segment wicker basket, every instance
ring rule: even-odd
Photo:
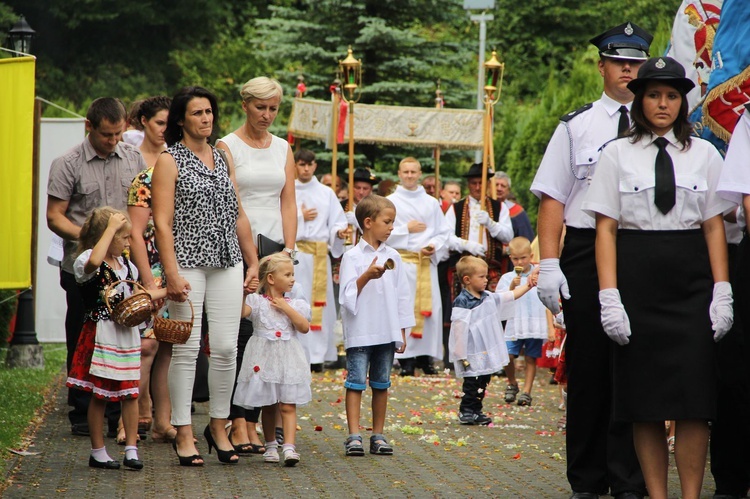
[[[128,327],[135,327],[147,320],[150,316],[153,310],[152,301],[150,295],[143,286],[136,282],[131,280],[121,280],[112,283],[104,290],[104,301],[112,320],[121,325]],[[130,296],[126,298],[116,305],[113,309],[109,303],[111,291],[114,287],[123,282],[130,283],[140,288]]]
[[[187,321],[172,319],[168,319],[161,316],[158,311],[154,311],[154,322],[153,326],[154,334],[157,340],[163,342],[177,344],[182,344],[186,343],[192,331],[194,316],[194,309],[191,301],[187,299],[191,309],[191,319]]]

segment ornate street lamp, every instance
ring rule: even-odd
[[[22,15],[19,19],[9,31],[8,34],[8,42],[10,46],[9,48],[17,52],[12,55],[15,57],[19,57],[25,55],[30,54],[31,41],[35,34],[35,30],[33,30]]]
[[[33,287],[35,283],[36,251],[36,242],[32,241],[32,286],[18,293],[18,301],[15,328],[5,360],[6,366],[10,368],[44,368],[44,360],[42,347],[39,343],[35,329],[35,312]],[[31,40],[36,32],[28,24],[23,15],[8,32],[8,40],[9,48],[14,51],[13,57],[20,57],[30,55]],[[38,155],[39,125],[41,117],[41,103],[37,100],[34,107],[34,164],[33,169],[35,178],[38,173]],[[32,204],[35,208],[38,201],[34,192]],[[36,228],[36,218],[34,215],[33,224],[34,231]]]
[[[339,62],[340,71],[343,77],[343,88],[345,92],[342,92],[341,98],[347,103],[348,107],[349,131],[349,156],[348,211],[353,210],[354,156],[354,104],[360,100],[362,82],[361,78],[362,70],[362,61],[354,58],[350,45],[347,56],[344,60]]]
[[[484,210],[486,202],[487,182],[487,176],[488,168],[492,167],[494,171],[494,152],[492,128],[493,128],[493,110],[500,98],[504,73],[504,63],[499,62],[497,58],[497,53],[493,49],[491,57],[488,61],[484,63],[485,74],[484,99],[485,108],[484,123],[484,140],[482,168],[482,175],[480,209]],[[484,230],[479,232],[479,242],[482,243],[483,234]]]

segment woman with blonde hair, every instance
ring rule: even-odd
[[[235,161],[236,177],[241,203],[250,221],[254,242],[261,235],[283,245],[285,251],[291,255],[294,253],[297,228],[297,210],[295,194],[295,165],[292,151],[287,141],[270,133],[269,129],[277,116],[284,91],[277,80],[263,76],[251,79],[241,87],[240,94],[246,119],[240,127],[217,142],[217,147],[230,152]],[[230,440],[238,452],[245,454],[266,452],[255,430],[259,414],[258,410],[246,410],[233,404],[230,416],[232,423]],[[241,366],[245,346],[252,335],[252,322],[242,319],[240,326],[237,366]],[[269,421],[265,424],[275,425],[275,421]]]

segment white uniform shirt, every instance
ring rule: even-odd
[[[616,137],[620,116],[619,109],[622,105],[603,93],[601,98],[593,103],[591,108],[574,117],[567,123],[570,129],[574,151],[571,153],[569,137],[564,123],[559,124],[548,145],[544,156],[530,188],[531,192],[540,198],[545,194],[564,204],[564,223],[569,226],[580,228],[594,228],[594,220],[581,212],[581,204],[589,185],[589,180],[597,167],[602,145]],[[630,109],[630,102],[625,106]]]
[[[347,221],[339,200],[330,188],[321,184],[314,176],[309,182],[305,183],[295,180],[296,200],[298,211],[298,219],[296,241],[327,241],[329,249],[335,259],[342,255],[344,247],[344,239],[337,238],[337,232],[347,227]],[[303,204],[306,209],[314,208],[318,211],[316,218],[305,222],[301,211]]]
[[[340,284],[339,297],[344,332],[345,348],[377,345],[395,342],[398,349],[403,343],[401,330],[415,326],[415,318],[409,295],[410,288],[401,258],[397,251],[385,244],[380,244],[376,250],[362,238],[358,244],[344,254],[340,269]],[[378,279],[370,280],[358,295],[356,281],[367,269],[377,256],[377,265],[382,266],[388,258],[394,259],[395,265],[394,270],[388,270]]]
[[[509,210],[503,203],[500,203],[500,212],[497,222],[489,232],[491,237],[505,244],[509,243],[514,236],[512,224],[510,219]],[[479,201],[468,195],[470,224],[468,236],[467,240],[478,242],[480,230],[484,232],[486,228],[477,222],[477,214],[481,211]],[[455,230],[457,218],[455,211],[455,205],[451,205],[445,213],[445,217],[451,232],[449,243],[450,250],[455,251],[463,251],[464,247],[462,243],[462,239],[455,235]],[[486,251],[488,247],[486,232],[482,239],[482,244]]]
[[[727,151],[717,190],[720,196],[738,205],[742,204],[743,194],[750,194],[750,168],[747,167],[750,160],[750,114],[746,111],[737,123]]]
[[[716,190],[722,167],[722,158],[714,146],[705,140],[692,138],[691,147],[684,151],[671,130],[663,136],[669,141],[667,149],[674,166],[676,188],[675,205],[668,213],[662,214],[654,203],[655,181],[654,163],[659,148],[653,143],[657,136],[646,136],[634,145],[626,138],[616,140],[607,145],[602,152],[596,174],[582,204],[582,209],[593,218],[596,212],[619,221],[619,228],[642,230],[677,230],[698,229],[705,220],[734,208],[733,204],[719,197]]]

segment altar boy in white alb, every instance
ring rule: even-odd
[[[316,167],[315,156],[311,151],[302,149],[295,153],[295,161],[298,177],[295,183],[298,212],[297,237],[296,236],[299,263],[295,269],[295,277],[312,309],[312,319],[310,323],[310,333],[300,340],[314,371],[321,371],[323,362],[338,360],[333,335],[333,329],[336,318],[331,265],[328,252],[335,258],[341,257],[348,228],[344,212],[333,190],[319,182],[314,175]]]
[[[400,183],[395,192],[387,198],[396,206],[396,219],[393,230],[387,242],[389,246],[397,249],[402,258],[411,290],[412,307],[415,312],[416,325],[409,333],[409,347],[405,354],[398,354],[402,376],[413,376],[415,367],[421,368],[425,374],[436,374],[430,358],[439,359],[443,358],[442,331],[442,305],[437,273],[438,256],[447,244],[450,230],[438,201],[427,194],[419,182],[421,174],[421,165],[414,157],[407,157],[400,162],[398,174]]]

